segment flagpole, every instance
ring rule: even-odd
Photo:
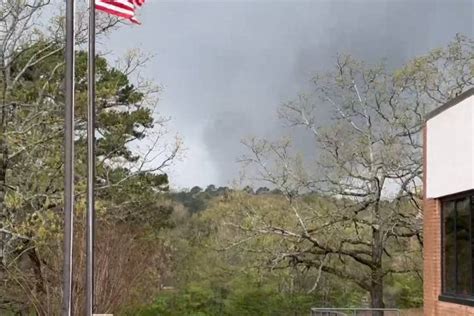
[[[95,26],[96,22],[95,13],[95,0],[89,0],[89,31],[88,68],[88,99],[87,122],[87,221],[86,244],[86,316],[92,316],[94,307],[94,262],[95,216],[95,198],[94,194],[95,178],[95,99],[96,95],[95,84]]]
[[[75,5],[74,0],[66,0],[66,35],[65,58],[66,69],[65,74],[65,103],[64,158],[64,222],[64,245],[63,278],[63,306],[62,315],[67,316],[72,316],[72,297],[73,271],[72,267],[73,259],[73,232],[74,210],[74,70],[75,58],[74,54],[75,36],[74,23]]]

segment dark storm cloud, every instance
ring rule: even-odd
[[[227,184],[238,175],[238,166],[235,162],[243,150],[239,140],[250,135],[275,138],[288,133],[277,118],[276,110],[284,102],[296,97],[299,93],[310,90],[310,79],[317,72],[332,68],[337,53],[349,53],[368,62],[375,62],[385,57],[389,65],[398,66],[415,56],[444,45],[458,32],[473,36],[473,1],[378,1],[372,0],[306,1],[254,1],[172,1],[149,1],[142,11],[143,27],[120,30],[109,39],[117,54],[127,48],[139,47],[157,55],[147,72],[165,87],[161,103],[161,112],[173,117],[172,128],[182,134],[189,149],[186,159],[172,170],[172,179],[179,186],[205,185],[212,182],[218,185]],[[310,151],[310,139],[300,132],[296,132],[298,146]]]

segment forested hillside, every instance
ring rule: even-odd
[[[290,251],[297,252],[304,242],[281,241],[280,237],[267,234],[260,235],[256,233],[248,234],[255,226],[247,216],[251,213],[257,213],[282,227],[295,225],[285,195],[268,193],[258,195],[241,190],[208,199],[205,210],[193,214],[182,209],[173,216],[174,228],[164,232],[163,239],[171,254],[170,262],[172,269],[165,283],[166,287],[151,306],[139,309],[141,315],[306,315],[312,306],[335,306],[346,307],[369,306],[371,297],[352,280],[343,278],[324,272],[321,266],[314,267],[317,261],[301,264],[296,260],[282,261],[284,252]],[[420,241],[416,237],[393,243],[386,249],[386,262],[391,268],[407,272],[398,274],[387,274],[385,282],[385,301],[387,306],[408,307],[419,307],[422,303],[421,252]],[[322,210],[343,210],[337,206],[340,201],[313,193],[298,198],[298,202]],[[340,256],[333,266],[346,267],[347,271],[357,274],[359,270],[348,260]],[[339,242],[338,237],[322,232],[321,237]],[[137,313],[134,308],[129,314]],[[190,192],[181,194],[195,195]]]

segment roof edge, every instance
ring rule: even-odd
[[[425,121],[427,121],[447,110],[457,104],[470,97],[474,95],[474,87],[473,87],[460,94],[454,98],[442,105],[438,107],[432,111],[427,114],[426,113]]]

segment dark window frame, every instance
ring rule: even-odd
[[[474,190],[470,190],[443,197],[439,199],[440,212],[441,254],[441,294],[438,300],[470,306],[474,306],[474,247],[473,243],[474,237],[474,228],[473,224],[474,218]],[[452,293],[446,291],[445,286],[446,275],[445,272],[445,221],[443,205],[447,202],[454,201],[455,203],[454,209],[455,215],[455,236],[457,236],[457,226],[456,222],[457,216],[457,203],[467,198],[469,199],[469,227],[470,235],[469,239],[470,243],[470,252],[471,262],[470,266],[471,280],[471,293],[468,295],[457,293]],[[456,292],[457,292],[458,282],[458,265],[456,262],[455,282]],[[455,257],[457,261],[458,256],[457,247],[455,247]]]

